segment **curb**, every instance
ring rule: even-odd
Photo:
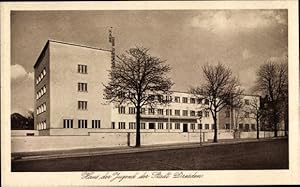
[[[281,139],[287,139],[287,137],[279,137],[275,138],[261,139],[245,140],[233,142],[220,142],[214,143],[212,142],[204,143],[201,145],[198,143],[180,145],[176,144],[174,145],[163,145],[152,147],[129,148],[123,149],[110,150],[104,151],[106,150],[90,152],[72,153],[65,153],[45,155],[23,156],[19,155],[11,158],[11,160],[15,162],[19,162],[37,160],[57,159],[64,158],[89,157],[90,156],[101,156],[108,155],[121,154],[138,153],[142,152],[161,151],[167,150],[182,149],[206,147],[214,146],[227,145],[242,144],[244,143],[263,142],[271,141]]]

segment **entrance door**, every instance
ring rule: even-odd
[[[183,132],[188,132],[188,124],[183,124]]]

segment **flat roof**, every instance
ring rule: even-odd
[[[67,42],[66,42],[52,39],[48,39],[39,56],[33,67],[35,68],[39,63],[41,58],[42,58],[45,52],[48,47],[50,42],[60,43],[61,44],[74,46],[86,48],[91,49],[104,51],[111,52],[111,50],[100,48],[90,46],[79,44]]]

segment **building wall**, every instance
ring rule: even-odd
[[[110,61],[111,55],[110,51],[106,51],[71,45],[54,42],[50,42],[50,72],[51,70],[50,85],[51,89],[50,96],[51,129],[63,129],[63,119],[73,119],[73,127],[79,131],[83,129],[78,129],[78,119],[84,119],[88,120],[87,127],[92,129],[92,120],[101,120],[101,128],[110,128],[111,117],[110,106],[104,103],[106,102],[103,98],[103,84],[108,81],[108,71],[111,65]],[[87,92],[78,92],[78,82],[87,83]],[[78,64],[87,65],[87,74],[78,73]],[[87,101],[87,110],[78,110],[78,101]]]
[[[206,130],[212,129],[213,119],[209,111],[209,116],[205,117],[204,112],[200,122],[197,112],[203,110],[204,102],[200,104],[197,103],[197,99],[192,95],[188,93],[180,92],[173,92],[171,96],[172,96],[172,102],[167,105],[157,105],[154,109],[155,114],[149,114],[150,106],[145,106],[145,114],[141,114],[141,123],[145,123],[145,128],[149,130],[149,123],[155,123],[155,132],[183,132],[183,124],[187,124],[188,132],[190,132],[198,130],[198,124],[203,124],[203,130],[206,123],[210,128]],[[129,114],[129,108],[134,106],[129,104],[128,105],[124,104],[125,110],[125,114],[119,113],[118,105],[112,105],[112,120],[115,124],[115,128],[118,129],[119,127],[119,122],[125,122],[125,129],[129,129],[129,122],[136,122],[136,114]],[[158,123],[163,123],[163,129],[158,129]],[[180,123],[180,129],[175,129],[175,123]],[[172,111],[172,115],[167,115],[166,110],[168,109]],[[180,110],[180,116],[175,115],[175,110]],[[188,111],[188,115],[184,117],[183,112],[184,110]],[[175,102],[175,97],[180,97],[180,102]],[[158,109],[163,109],[163,115],[158,113]],[[172,129],[166,127],[169,122],[171,123]],[[188,103],[183,103],[183,98],[187,98]],[[196,99],[195,104],[190,102],[192,98]],[[191,111],[195,111],[195,116],[191,116]],[[195,124],[195,129],[191,129],[191,124]]]
[[[38,130],[38,124],[41,124],[42,122],[46,122],[46,129],[50,129],[50,93],[50,89],[49,78],[50,74],[49,67],[49,53],[48,42],[45,47],[45,49],[38,60],[37,65],[34,69],[34,100],[35,98],[34,106],[35,110],[34,111],[34,128]],[[37,114],[38,107],[45,103],[46,105],[46,109],[44,112]],[[38,92],[39,92],[45,85],[46,87],[46,91],[43,95],[38,98],[37,97]],[[38,81],[39,75],[40,77],[43,72],[44,69],[46,73],[41,80],[42,81]],[[45,133],[46,136],[49,133]]]

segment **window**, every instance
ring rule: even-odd
[[[42,97],[46,92],[46,85],[44,86],[37,92],[37,96],[36,99],[38,99]]]
[[[188,110],[183,110],[183,116],[188,116]]]
[[[200,99],[197,99],[197,103],[200,104],[202,103],[202,99],[198,98]]]
[[[211,129],[215,129],[215,124],[211,124]]]
[[[78,64],[78,73],[85,74],[87,74],[87,65],[84,65]]]
[[[149,123],[149,129],[155,129],[155,123]]]
[[[172,129],[172,123],[167,123],[167,129]]]
[[[195,98],[190,98],[190,102],[191,104],[195,104]]]
[[[46,129],[46,120],[37,124],[37,130],[42,130]]]
[[[125,107],[123,106],[119,106],[118,109],[118,113],[121,114],[125,114]]]
[[[249,118],[249,112],[245,112],[245,118]]]
[[[209,124],[205,124],[205,129],[209,129]]]
[[[158,109],[157,112],[158,110],[158,115],[163,115],[163,109]]]
[[[175,129],[180,129],[180,123],[175,123]]]
[[[205,111],[205,117],[209,117],[209,111]]]
[[[40,84],[38,83],[41,82],[44,77],[45,77],[46,73],[45,67],[36,79],[36,84]]]
[[[171,117],[172,113],[172,109],[167,109],[166,111],[166,115],[170,115]]]
[[[175,101],[176,103],[180,103],[180,97],[175,97]]]
[[[197,116],[202,117],[202,111],[198,111],[197,114]]]
[[[245,105],[249,105],[249,100],[247,99],[245,99]]]
[[[175,110],[175,114],[176,116],[180,116],[180,110]]]
[[[149,116],[150,115],[154,115],[155,114],[155,110],[153,108],[149,108],[148,111]]]
[[[188,103],[188,98],[187,97],[183,97],[183,103]]]
[[[87,120],[79,119],[78,122],[78,128],[87,128]]]
[[[195,116],[195,111],[191,110],[193,111],[190,111],[190,116]]]
[[[158,123],[158,129],[164,129],[164,128],[163,125],[164,127],[163,123]]]
[[[87,110],[87,101],[78,101],[78,109],[81,110]]]
[[[195,124],[193,123],[191,124],[189,125],[191,125],[191,129],[194,130],[195,128]]]
[[[44,103],[38,107],[37,108],[37,115],[42,113],[46,111],[46,103]]]
[[[145,123],[140,123],[140,129],[145,129]]]
[[[230,111],[225,111],[225,116],[226,118],[230,117]]]
[[[252,130],[256,130],[256,125],[255,124],[251,124],[251,128]]]
[[[242,130],[243,130],[243,124],[239,124],[239,129]]]
[[[135,114],[136,113],[135,108],[136,107],[129,107],[129,114]]]
[[[73,119],[63,119],[63,128],[73,128]]]
[[[249,124],[245,124],[245,130],[248,131],[250,130]]]
[[[230,124],[225,124],[225,129],[230,129]]]
[[[136,127],[135,122],[129,122],[129,129],[135,129]]]
[[[87,83],[78,83],[78,91],[83,92],[87,92]]]
[[[112,129],[115,129],[115,122],[112,122],[111,125],[112,125]]]
[[[141,108],[141,114],[146,114],[146,109],[145,108]]]
[[[202,124],[198,124],[198,129],[202,129]]]
[[[119,125],[118,128],[121,129],[125,129],[125,122],[119,122],[118,125]]]
[[[99,120],[92,120],[92,128],[102,128],[100,127],[101,121]]]

